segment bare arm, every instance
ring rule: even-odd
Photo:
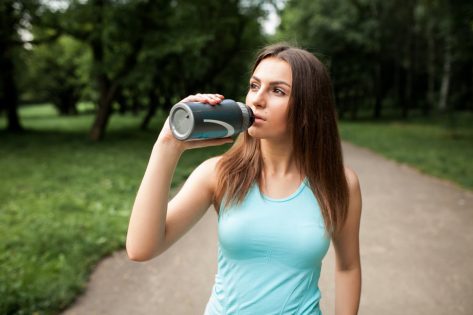
[[[149,162],[135,199],[129,223],[126,245],[128,255],[131,260],[140,261],[146,261],[160,254],[184,234],[201,218],[212,202],[214,183],[213,169],[217,159],[211,159],[203,163],[192,173],[179,193],[168,204],[168,199],[172,177],[181,155],[187,149],[223,144],[231,141],[231,139],[220,139],[200,141],[179,141],[174,138],[166,121],[160,134],[153,148]],[[187,97],[185,101],[205,101],[215,105],[221,101],[205,95]]]
[[[346,172],[349,189],[349,206],[347,220],[342,230],[334,238],[334,247],[336,255],[335,280],[336,291],[335,300],[335,315],[354,315],[358,313],[361,291],[361,268],[359,244],[359,233],[362,203],[359,182],[356,174],[352,170],[347,168]]]

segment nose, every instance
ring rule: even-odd
[[[266,97],[263,89],[259,89],[259,90],[253,93],[252,93],[250,101],[251,105],[256,108],[265,108],[266,106]]]

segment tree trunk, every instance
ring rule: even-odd
[[[339,94],[338,90],[335,90],[334,94],[336,107],[338,108],[338,118],[341,119],[339,120],[344,119],[345,113],[345,107],[344,107],[340,97],[340,92]]]
[[[105,54],[104,55],[105,44],[100,37],[90,42],[93,54],[94,62],[94,69],[98,72],[96,75],[100,93],[97,113],[90,132],[90,138],[94,141],[102,140],[104,137],[109,118],[112,112],[112,104],[116,97],[116,94],[119,88],[121,88],[119,83],[121,79],[127,75],[136,65],[138,56],[143,44],[143,37],[138,37],[136,42],[132,44],[133,50],[126,58],[123,65],[118,73],[113,78],[109,78],[104,68],[104,64]],[[99,25],[103,25],[104,4],[104,0],[96,0],[99,9],[101,10],[100,21]]]
[[[108,123],[112,110],[112,101],[107,100],[100,104],[93,124],[90,132],[90,136],[91,140],[96,141],[103,140],[105,133],[106,127]]]
[[[7,115],[7,130],[13,132],[18,132],[24,130],[20,123],[18,112],[18,92],[14,76],[14,68],[13,61],[8,56],[6,51],[2,52],[1,69],[2,75],[1,75],[3,94],[3,100]]]
[[[147,130],[148,128],[149,123],[156,112],[159,106],[159,99],[157,91],[153,89],[149,92],[149,101],[148,110],[141,124],[140,129],[143,130]]]
[[[451,74],[451,64],[452,60],[451,53],[451,37],[450,32],[447,31],[445,45],[444,58],[444,62],[442,74],[442,80],[438,105],[438,109],[441,111],[445,111],[447,108],[447,102],[449,91],[450,82]]]
[[[427,72],[428,76],[427,89],[427,103],[423,109],[423,114],[427,116],[430,112],[430,109],[434,107],[435,99],[435,45],[433,27],[433,22],[431,17],[428,22],[427,29]]]
[[[381,116],[382,104],[383,100],[382,85],[381,79],[382,81],[381,70],[382,66],[379,62],[375,67],[375,84],[376,96],[374,109],[373,114],[373,118],[378,120]]]
[[[7,121],[7,130],[14,132],[22,131],[23,129],[20,123],[18,112],[18,92],[15,80],[15,73],[13,59],[13,48],[10,42],[10,38],[16,31],[13,23],[15,15],[12,2],[9,2],[2,10],[2,28],[5,27],[0,33],[0,90],[3,106],[6,111]]]
[[[90,136],[91,140],[96,141],[102,140],[104,138],[105,132],[110,116],[112,112],[112,106],[115,95],[117,88],[116,86],[111,86],[110,82],[105,74],[101,74],[98,79],[99,83],[100,91],[100,96],[98,106],[98,110],[93,124],[90,132]]]
[[[360,99],[357,92],[356,91],[352,91],[351,95],[349,96],[350,112],[350,119],[352,120],[356,120],[358,115],[358,107],[359,99]]]
[[[55,95],[51,91],[51,98],[56,108],[61,116],[69,116],[78,114],[77,105],[80,98],[79,95],[74,87],[72,87],[60,91],[56,91]]]
[[[123,88],[122,90],[121,88],[117,90],[116,95],[116,100],[119,105],[119,111],[120,115],[124,115],[126,112],[128,108],[127,100],[126,99],[123,92]]]
[[[407,119],[409,115],[409,111],[413,106],[412,87],[414,75],[417,71],[417,64],[416,60],[417,48],[415,37],[416,22],[415,15],[415,2],[409,2],[406,13],[407,13],[407,23],[411,26],[404,29],[407,34],[407,39],[404,51],[404,57],[406,61],[403,71],[404,76],[404,80],[402,110],[402,118]]]
[[[406,87],[407,75],[408,71],[401,66],[399,68],[399,78],[398,95],[399,101],[401,105],[401,118],[403,119],[407,119],[409,114],[409,104],[406,98]],[[409,61],[406,65],[407,70],[409,67]]]
[[[140,97],[139,93],[135,92],[133,94],[132,101],[132,105],[131,109],[133,116],[138,116],[141,108],[141,104]]]
[[[400,81],[399,92],[400,100],[402,107],[402,111],[401,116],[403,119],[407,119],[409,115],[409,111],[412,105],[411,102],[411,90],[413,67],[413,43],[415,34],[413,29],[410,26],[407,30],[407,40],[404,46],[404,57],[405,63],[401,64],[400,69]],[[409,11],[409,20],[411,25],[415,23],[414,14],[414,9],[412,6]]]

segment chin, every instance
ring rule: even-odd
[[[290,141],[290,137],[289,134],[287,130],[283,131],[272,131],[270,132],[261,130],[260,128],[256,128],[250,127],[247,131],[249,136],[251,137],[259,140],[264,139],[281,142],[285,142],[289,139]]]
[[[252,138],[259,139],[263,138],[261,134],[261,133],[250,127],[248,130],[248,133]]]

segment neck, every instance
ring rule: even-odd
[[[285,177],[300,176],[296,161],[293,155],[292,145],[292,141],[273,141],[266,139],[261,139],[260,141],[262,158],[263,158],[263,173],[265,178],[272,177],[283,178]]]

